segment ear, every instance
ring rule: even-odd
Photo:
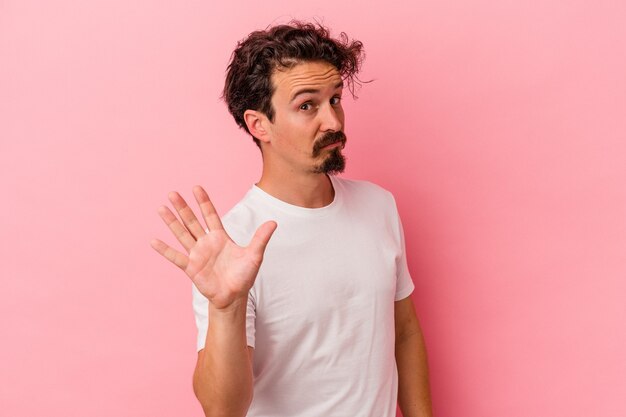
[[[262,142],[270,142],[270,124],[269,120],[266,115],[261,112],[253,110],[245,110],[243,117],[248,129],[253,136],[258,139]]]

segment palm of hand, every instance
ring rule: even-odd
[[[247,294],[254,282],[262,261],[263,254],[250,247],[242,247],[233,242],[224,230],[216,230],[202,236],[191,250],[189,256],[189,262],[185,271],[192,280],[200,292],[210,300],[216,308],[223,308],[231,304],[234,300]]]
[[[239,298],[245,297],[252,286],[262,262],[265,249],[277,225],[271,220],[259,226],[248,247],[238,246],[227,234],[207,194],[201,187],[197,186],[194,190],[194,194],[199,204],[208,230],[203,228],[191,209],[178,193],[170,193],[170,198],[182,220],[182,224],[166,205],[159,208],[159,214],[179,241],[187,251],[188,256],[172,248],[158,239],[152,240],[151,244],[154,249],[185,272],[191,279],[202,294],[217,308],[227,308]]]

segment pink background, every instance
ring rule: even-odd
[[[190,283],[184,274],[158,256],[148,245],[153,236],[175,243],[155,212],[173,189],[192,201],[191,186],[203,183],[223,214],[259,178],[260,160],[256,146],[235,124],[219,97],[228,58],[237,41],[254,29],[293,18],[320,18],[337,33],[342,30],[364,42],[367,56],[362,77],[376,81],[361,88],[358,101],[346,100],[348,177],[370,179],[395,193],[405,225],[411,270],[416,286],[414,298],[427,341],[435,412],[438,417],[626,416],[626,35],[626,6],[620,1],[511,2],[453,1],[391,3],[369,2],[271,2],[58,1],[0,0],[0,185],[2,192],[0,256],[0,414],[8,416],[201,416],[190,384],[196,354]]]

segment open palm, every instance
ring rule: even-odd
[[[198,289],[215,307],[220,309],[229,307],[234,301],[247,295],[255,280],[263,259],[263,255],[268,242],[276,228],[276,223],[272,221],[262,224],[255,233],[249,245],[245,247],[237,245],[227,234],[216,211],[204,189],[197,185],[193,190],[208,229],[204,229],[183,198],[176,192],[169,193],[169,198],[179,214],[182,224],[166,205],[159,208],[159,214],[179,241],[187,251],[188,255],[179,252],[158,239],[153,239],[150,244],[154,249],[185,272],[191,279]]]

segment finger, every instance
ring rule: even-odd
[[[223,229],[222,223],[216,210],[211,202],[207,193],[201,186],[198,185],[193,188],[193,192],[196,199],[200,207],[206,224],[209,230],[219,230]]]
[[[158,239],[152,239],[150,243],[153,248],[159,253],[171,262],[173,263],[181,269],[185,270],[188,264],[189,260],[187,256],[176,250],[172,248],[160,240]]]
[[[263,254],[268,243],[272,235],[277,227],[277,223],[274,221],[268,221],[260,226],[256,231],[248,247],[250,249],[258,254]]]
[[[180,222],[178,219],[167,206],[162,206],[158,208],[158,213],[163,220],[170,229],[177,239],[183,246],[188,252],[189,252],[196,242],[196,240],[189,232]]]
[[[176,192],[170,192],[168,197],[176,209],[180,216],[185,226],[193,236],[196,240],[205,234],[205,231],[201,224],[196,217],[193,211],[187,204],[185,200]]]

